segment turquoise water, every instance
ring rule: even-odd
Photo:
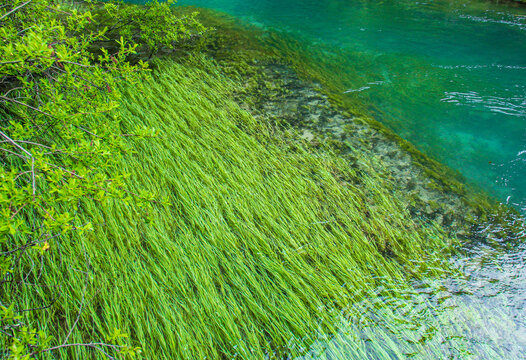
[[[462,173],[468,180],[495,195],[502,201],[526,211],[526,181],[522,180],[526,172],[526,7],[507,6],[478,1],[369,1],[336,0],[324,1],[302,0],[180,0],[178,4],[190,4],[224,11],[254,24],[286,31],[308,39],[313,43],[320,43],[348,51],[350,67],[354,61],[359,65],[360,79],[349,78],[346,96],[374,105],[376,118],[425,152]],[[342,68],[342,77],[350,72]]]
[[[340,0],[180,0],[179,4],[196,5],[226,12],[258,26],[280,30],[305,39],[312,45],[333,48],[347,57],[340,74],[347,87],[344,95],[357,102],[367,104],[373,116],[426,153],[457,170],[468,180],[526,214],[526,111],[526,7],[478,1]],[[446,262],[459,271],[459,275],[415,283],[409,292],[393,296],[399,289],[380,289],[369,298],[382,304],[353,304],[348,316],[342,316],[341,332],[326,338],[324,333],[307,353],[304,359],[407,358],[526,359],[526,259],[525,230],[513,239],[500,239],[498,244],[480,242],[467,245]],[[357,349],[364,352],[361,358]]]
[[[331,47],[347,56],[340,74],[348,86],[345,95],[357,102],[369,104],[372,115],[426,153],[457,170],[470,182],[488,191],[502,201],[526,213],[526,116],[526,7],[507,6],[478,1],[429,1],[387,0],[383,1],[329,0],[180,0],[178,4],[189,4],[223,11],[259,26],[284,31],[307,40],[313,46]],[[504,249],[485,243],[477,243],[467,246],[449,261],[462,275],[444,279],[424,281],[408,293],[402,292],[396,301],[391,287],[383,296],[381,288],[369,298],[388,303],[384,309],[376,304],[353,304],[349,316],[343,316],[339,333],[328,338],[320,333],[320,340],[312,346],[305,359],[379,359],[383,358],[526,359],[526,248],[522,240]]]

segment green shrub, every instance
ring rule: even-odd
[[[127,83],[138,87],[147,73],[148,65],[137,53],[140,48],[150,57],[162,48],[177,48],[184,40],[199,36],[205,29],[195,20],[195,14],[180,18],[169,9],[172,2],[160,3],[156,0],[142,7],[126,5],[112,1],[101,3],[89,0],[68,5],[58,0],[0,0],[0,247],[0,315],[2,323],[1,347],[14,359],[24,359],[36,354],[71,345],[66,337],[61,344],[50,347],[53,340],[40,331],[25,326],[21,314],[31,314],[31,309],[21,308],[19,301],[28,282],[43,287],[51,285],[40,283],[42,268],[33,264],[42,263],[47,252],[57,246],[56,241],[72,230],[81,232],[91,228],[91,223],[79,223],[78,207],[82,199],[87,198],[100,202],[114,197],[126,202],[132,201],[146,212],[152,197],[147,193],[131,193],[123,187],[124,173],[106,172],[127,149],[123,139],[129,136],[153,136],[155,131],[139,127],[126,134],[120,132],[120,119],[110,112],[119,105],[120,93],[118,84]],[[101,351],[133,355],[137,349],[120,346],[121,333],[117,330],[106,339],[110,344],[88,344],[78,345],[106,349]],[[34,304],[35,309],[47,307],[51,304]]]

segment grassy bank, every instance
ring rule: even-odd
[[[129,138],[130,151],[118,166],[131,174],[126,184],[134,191],[149,190],[158,196],[170,198],[171,206],[155,205],[147,222],[133,206],[115,202],[103,205],[88,201],[82,204],[82,215],[93,222],[94,230],[84,236],[62,240],[45,261],[43,279],[46,284],[62,284],[59,292],[27,288],[27,304],[48,303],[58,292],[61,296],[48,311],[40,312],[38,321],[48,333],[61,340],[82,310],[70,342],[87,342],[116,327],[128,332],[135,343],[143,346],[145,358],[258,358],[297,351],[298,343],[308,347],[318,331],[332,332],[340,310],[375,286],[375,279],[405,279],[403,267],[407,260],[424,256],[425,250],[447,248],[448,241],[434,228],[414,223],[392,193],[388,184],[373,174],[358,174],[342,160],[326,152],[314,152],[281,134],[272,136],[230,98],[238,84],[222,76],[217,65],[209,60],[198,58],[183,65],[159,63],[154,76],[140,89],[123,89],[125,95],[120,110],[123,132],[138,126],[154,127],[160,131],[159,138],[136,140]],[[69,358],[82,358],[94,353],[83,348],[67,349]]]
[[[254,34],[236,29],[231,20],[204,14],[205,24],[219,28],[201,50],[209,55],[173,56],[153,63],[154,72],[140,85],[121,85],[120,106],[111,113],[114,134],[126,134],[119,145],[126,152],[105,169],[109,174],[128,173],[123,187],[134,194],[150,193],[155,196],[150,208],[137,205],[137,196],[115,200],[89,195],[73,206],[81,224],[91,222],[93,230],[57,236],[49,246],[23,264],[33,277],[19,282],[20,309],[44,308],[25,313],[27,323],[53,337],[52,345],[107,342],[106,335],[118,328],[129,335],[131,344],[142,347],[142,359],[235,359],[292,358],[306,354],[311,346],[319,353],[334,336],[341,337],[341,327],[350,329],[344,336],[348,349],[343,358],[400,358],[412,353],[415,358],[470,355],[470,346],[464,336],[470,320],[456,322],[456,318],[438,310],[440,306],[414,290],[408,283],[424,278],[431,282],[448,273],[448,266],[440,263],[455,242],[432,222],[419,221],[406,210],[407,200],[379,170],[372,159],[355,152],[353,162],[336,154],[339,144],[305,144],[293,128],[255,118],[245,108],[257,100],[256,90],[260,86],[273,86],[251,66],[251,62],[274,60],[288,63],[306,78],[320,79],[332,69],[306,61],[312,54],[300,53],[293,42],[279,55],[255,40]],[[105,358],[104,354],[91,346],[70,346],[46,353],[41,358]],[[334,94],[338,91],[327,83],[326,91],[334,105],[358,114],[361,108],[341,102]],[[441,168],[431,168],[429,159],[420,156],[416,161],[438,179]],[[157,136],[130,136],[145,128],[155,128]],[[443,186],[449,191],[466,191],[455,183]],[[364,118],[365,123],[388,132],[370,118]],[[465,312],[475,318],[481,313],[468,307]],[[276,37],[263,37],[263,43],[277,43]],[[420,154],[407,144],[409,153]]]
[[[380,121],[390,116],[373,105],[374,101],[368,101],[359,96],[347,93],[346,90],[361,87],[367,77],[380,78],[384,62],[390,60],[382,56],[372,59],[359,52],[348,49],[339,49],[304,39],[298,35],[250,25],[228,15],[205,9],[198,9],[202,23],[216,31],[209,32],[204,50],[220,63],[225,72],[243,82],[244,88],[240,97],[251,108],[256,108],[267,97],[287,98],[289,89],[280,90],[280,80],[267,75],[264,69],[270,65],[284,66],[328,99],[332,111],[352,123],[347,126],[340,126],[342,134],[337,137],[329,135],[324,126],[301,116],[300,113],[316,111],[316,107],[305,102],[299,105],[307,109],[297,109],[298,116],[287,119],[272,119],[277,122],[301,130],[308,129],[338,147],[355,147],[356,141],[361,135],[356,133],[357,127],[367,127],[370,136],[380,137],[384,143],[389,143],[400,152],[409,155],[414,177],[421,172],[425,190],[436,193],[432,197],[439,198],[444,194],[453,195],[463,206],[449,206],[444,198],[435,201],[419,196],[411,197],[409,204],[415,203],[421,208],[428,206],[442,208],[442,213],[448,213],[466,226],[476,230],[470,232],[473,237],[482,224],[493,223],[504,229],[499,237],[513,237],[521,228],[512,225],[519,214],[513,209],[503,205],[478,186],[470,183],[458,172],[428,156]],[[411,69],[425,65],[413,59],[401,65],[400,74],[412,74]],[[430,73],[440,79],[441,75],[430,69]],[[410,77],[397,80],[403,82],[411,82]],[[368,146],[356,146],[360,151]],[[192,11],[191,6],[183,11]],[[399,121],[406,121],[401,115]],[[371,142],[366,137],[363,142]],[[400,189],[408,194],[408,189]]]

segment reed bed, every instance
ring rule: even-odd
[[[48,303],[61,294],[49,309],[36,313],[38,325],[61,341],[78,319],[69,342],[90,342],[117,327],[128,333],[133,343],[142,347],[144,359],[234,359],[293,358],[306,353],[310,346],[329,334],[337,334],[341,319],[356,315],[349,305],[365,301],[375,304],[374,293],[379,285],[396,284],[396,288],[409,288],[407,280],[423,274],[439,277],[443,269],[433,267],[434,261],[414,263],[413,259],[424,259],[431,250],[448,251],[452,242],[435,225],[415,222],[409,215],[389,183],[372,170],[359,172],[326,148],[314,149],[300,143],[293,133],[285,131],[275,133],[265,124],[259,123],[232,99],[240,84],[224,76],[219,66],[202,55],[180,63],[159,61],[151,78],[138,88],[123,87],[123,101],[117,115],[121,117],[123,134],[144,127],[157,129],[160,136],[148,139],[127,138],[129,149],[117,169],[128,173],[127,183],[131,192],[151,191],[158,198],[169,198],[170,205],[155,203],[147,218],[133,203],[84,201],[81,205],[82,216],[93,223],[93,231],[60,239],[45,261],[42,278],[51,288],[28,288],[25,293],[27,304]],[[102,358],[101,354],[82,347],[71,347],[57,352],[58,358]],[[379,309],[400,296],[393,290],[389,296],[377,297]],[[375,347],[396,347],[379,341]],[[364,349],[356,347],[357,355]],[[388,350],[383,357],[391,358]]]

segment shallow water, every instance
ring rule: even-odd
[[[504,249],[500,246],[478,243],[463,247],[457,255],[450,259],[450,265],[459,270],[458,274],[440,279],[426,278],[413,282],[409,288],[401,284],[390,284],[376,289],[375,293],[364,296],[365,300],[353,304],[348,311],[352,316],[342,316],[340,331],[336,334],[315,342],[306,355],[296,360],[347,359],[488,359],[526,359],[526,273],[525,269],[526,247],[523,241]]]
[[[378,109],[377,118],[422,150],[459,171],[469,180],[497,196],[500,200],[526,211],[526,182],[522,178],[526,173],[526,7],[505,6],[477,1],[367,1],[261,0],[257,1],[237,0],[180,0],[178,4],[191,4],[225,11],[252,23],[287,31],[341,49],[349,50],[349,57],[355,56],[360,63],[360,81],[348,78],[347,96],[372,104]]]
[[[258,26],[276,28],[348,54],[347,64],[355,69],[342,69],[341,75],[348,86],[345,95],[357,101],[368,104],[375,117],[421,150],[462,173],[466,179],[493,194],[502,201],[526,213],[526,110],[526,6],[522,7],[467,0],[433,1],[388,0],[382,1],[354,0],[180,0],[179,4],[195,5],[224,11]],[[525,264],[526,248],[522,240],[504,239],[496,243],[476,243],[465,246],[448,264],[459,271],[458,276],[422,281],[409,288],[389,289],[385,297],[381,288],[373,297],[381,304],[359,303],[348,311],[363,314],[361,318],[350,316],[342,318],[341,333],[327,340],[322,334],[305,358],[351,358],[363,350],[366,358],[433,358],[425,354],[442,354],[444,358],[486,358],[517,359],[526,358],[526,269]],[[378,347],[371,342],[380,338],[385,340]],[[392,291],[401,291],[400,297],[392,297]],[[382,310],[383,301],[387,302],[384,316]],[[353,338],[358,332],[362,338]]]

